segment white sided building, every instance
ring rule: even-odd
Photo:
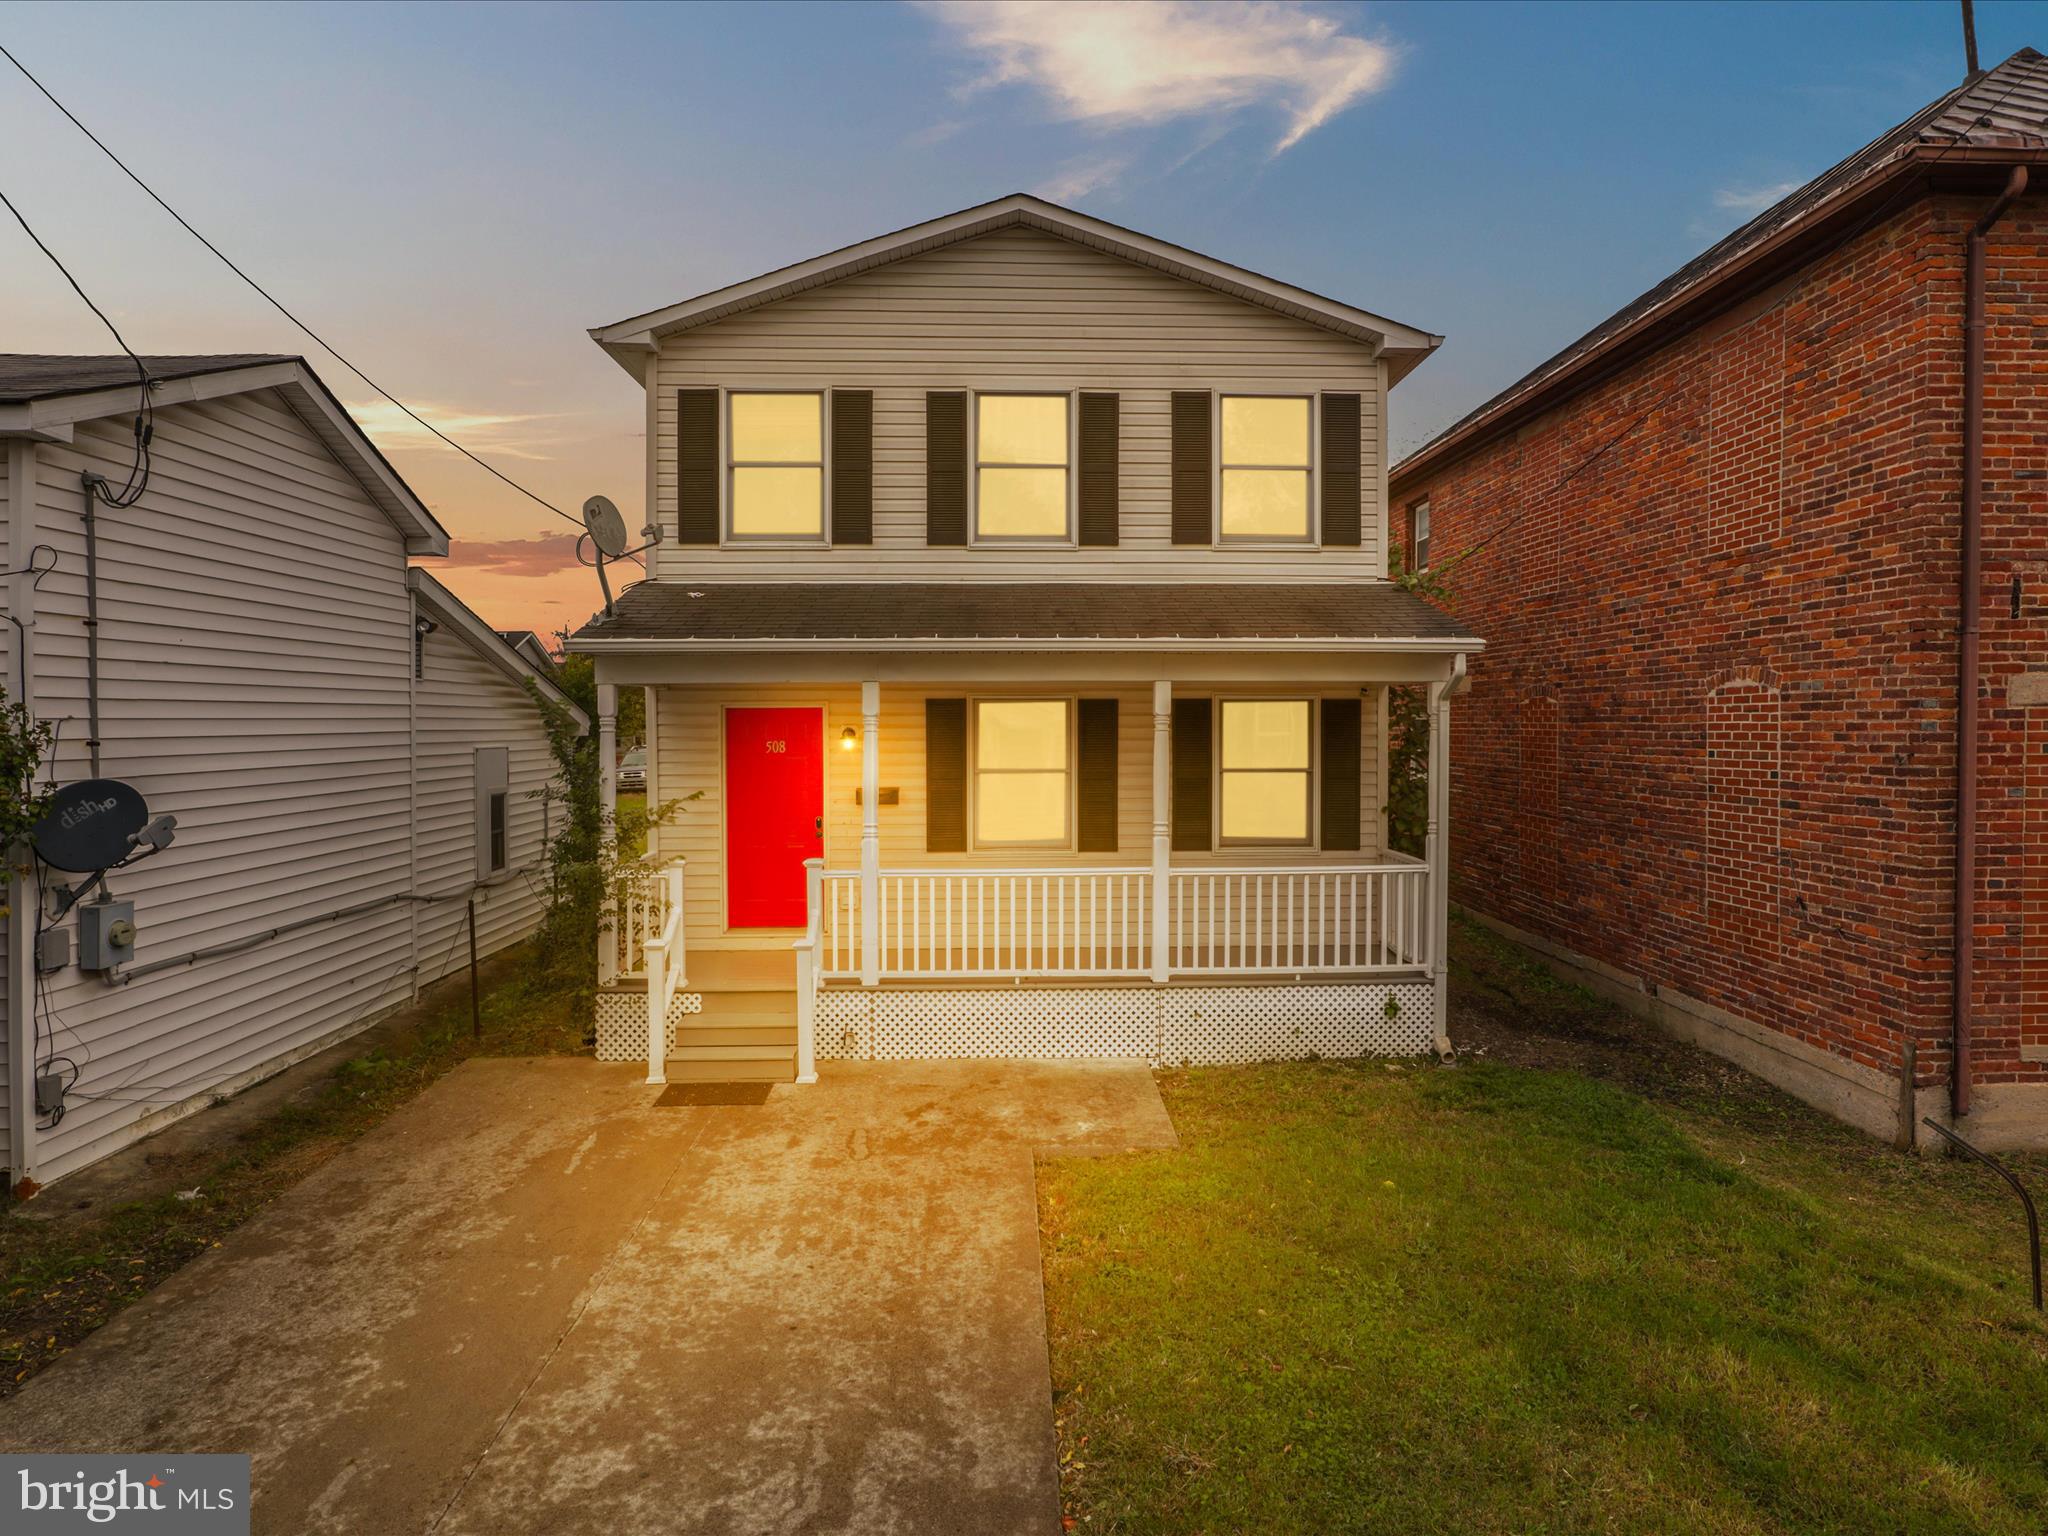
[[[410,559],[447,554],[447,535],[301,358],[284,356],[146,357],[147,398],[128,357],[0,356],[0,529],[9,624],[0,625],[0,683],[59,733],[46,770],[59,784],[103,777],[133,786],[153,816],[176,817],[174,842],[124,868],[66,912],[64,891],[90,879],[22,854],[10,870],[0,1001],[0,1119],[10,1183],[50,1181],[357,1031],[466,962],[470,905],[482,954],[529,934],[542,912],[551,756],[529,685],[566,705],[544,664],[515,650]],[[150,419],[146,485],[130,505],[111,505],[136,470],[137,414]],[[87,475],[106,480],[88,521]]]

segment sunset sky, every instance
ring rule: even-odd
[[[1395,452],[1411,448],[1759,209],[1960,80],[1963,48],[1954,4],[1766,6],[1089,5],[646,6],[0,6],[0,39],[186,217],[401,398],[560,507],[602,490],[640,524],[642,408],[637,386],[588,340],[584,329],[1011,191],[1026,190],[1446,335],[1445,348],[1392,395]],[[596,582],[570,561],[571,530],[421,433],[295,330],[185,234],[0,60],[5,189],[141,352],[304,351],[456,537],[438,573],[493,623],[549,631],[589,616]],[[0,230],[0,350],[102,353],[110,338],[12,224]],[[1985,64],[2048,39],[2048,5],[1981,0],[1977,24]]]

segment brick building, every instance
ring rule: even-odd
[[[1489,638],[1453,741],[1454,900],[1631,1005],[1875,1133],[1894,1136],[1930,1113],[1991,1146],[2048,1145],[2048,196],[2048,59],[2027,49],[1969,81],[1753,220],[1395,467],[1391,503],[1449,586],[1459,616]],[[1979,575],[1968,583],[1967,268],[1972,229],[1983,221]],[[1977,722],[1967,719],[1964,590],[1981,596]],[[1975,736],[1975,849],[1959,845],[1958,807]],[[1957,949],[1958,909],[1975,941]]]

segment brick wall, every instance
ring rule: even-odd
[[[1567,947],[1875,1070],[1896,1074],[1906,1031],[1916,1037],[1921,1084],[1945,1082],[1949,1044],[1961,374],[1962,236],[1984,199],[1924,200],[1719,318],[1425,480],[1395,479],[1399,506],[1429,496],[1436,561],[1493,536],[1451,579],[1456,608],[1488,641],[1452,737],[1454,899]],[[2047,1080],[2048,1006],[2048,682],[2034,708],[2008,700],[2010,677],[2048,659],[2048,202],[2022,202],[1991,243],[1989,355],[1979,1082]]]

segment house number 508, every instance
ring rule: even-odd
[[[766,742],[766,750],[772,754],[786,753],[787,748],[785,739],[771,739]]]

